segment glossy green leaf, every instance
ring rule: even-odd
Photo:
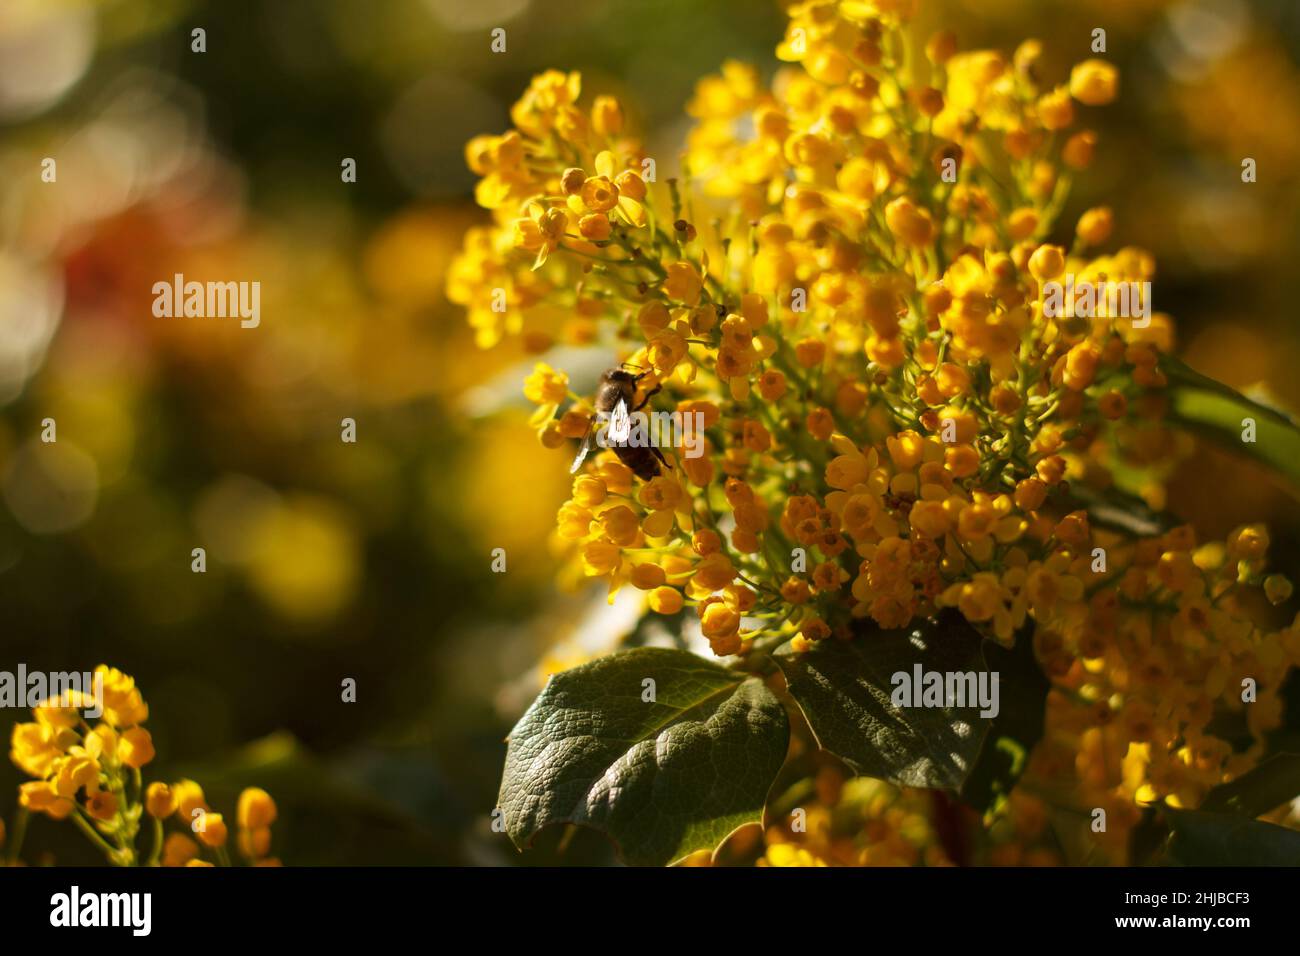
[[[767,793],[787,754],[789,722],[781,702],[759,679],[734,672],[684,651],[644,647],[609,656],[554,676],[511,732],[499,801],[507,831],[518,847],[525,848],[542,828],[559,823],[581,824],[601,830],[615,841],[624,860],[637,866],[673,863],[699,849],[713,849],[741,825],[760,822]]]
[[[896,707],[893,702],[894,674],[915,675],[917,665],[924,672],[984,674],[985,682],[996,678],[985,665],[980,634],[956,612],[945,612],[937,620],[912,628],[893,630],[866,627],[850,641],[824,640],[806,653],[776,658],[787,678],[790,694],[798,704],[822,748],[840,757],[855,772],[906,786],[959,789],[970,774],[993,719],[980,716],[978,707]]]
[[[1300,832],[1233,814],[1164,809],[1171,831],[1168,854],[1172,862],[1193,866],[1300,866]]]
[[[1197,372],[1171,356],[1162,359],[1162,367],[1169,379],[1170,419],[1228,448],[1243,452],[1268,465],[1300,487],[1300,426],[1285,413],[1246,397],[1227,386]],[[1243,441],[1243,420],[1248,418],[1255,422],[1255,441]]]
[[[1125,532],[1135,536],[1154,536],[1164,533],[1180,523],[1176,518],[1164,512],[1154,510],[1136,495],[1128,493],[1117,487],[1112,487],[1102,490],[1091,488],[1081,482],[1070,486],[1069,497],[1072,507],[1080,507],[1086,510],[1091,524]]]
[[[990,642],[983,648],[987,666],[999,675],[1000,712],[993,722],[974,765],[961,790],[962,799],[982,811],[994,810],[1007,798],[1026,767],[1029,757],[1044,732],[1046,700],[1051,684],[1039,665],[1033,649],[1033,624],[1021,628],[1012,650]]]
[[[1267,759],[1232,782],[1215,787],[1206,796],[1199,809],[1204,811],[1229,812],[1253,818],[1272,810],[1300,796],[1300,754],[1281,753]]]

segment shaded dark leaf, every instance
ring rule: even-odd
[[[822,748],[840,757],[857,773],[915,787],[960,788],[970,774],[992,720],[980,717],[978,706],[896,707],[892,701],[895,673],[914,677],[918,665],[922,672],[969,673],[988,682],[994,678],[984,663],[981,635],[957,612],[944,612],[938,619],[910,629],[887,630],[866,626],[850,641],[824,640],[804,654],[777,657],[791,691]]]

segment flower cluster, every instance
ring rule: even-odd
[[[928,812],[928,799],[922,792],[901,790],[877,779],[859,777],[845,781],[839,769],[827,765],[814,774],[812,792],[798,816],[788,814],[779,825],[769,827],[764,834],[765,849],[757,865],[780,867],[841,866],[946,866],[952,864],[936,836]]]
[[[198,784],[188,779],[169,785],[157,781],[145,786],[141,771],[155,756],[151,735],[143,726],[149,715],[149,708],[133,678],[103,664],[93,674],[98,689],[102,680],[102,697],[69,689],[34,708],[35,722],[15,724],[11,734],[11,762],[35,780],[19,785],[20,822],[9,859],[17,859],[27,814],[40,813],[56,820],[71,820],[113,865],[207,866],[232,863],[227,849],[228,829],[222,815],[211,811]],[[274,801],[265,791],[249,787],[239,797],[237,845],[240,855],[252,865],[280,865],[270,855],[270,825],[277,815]],[[152,849],[145,858],[137,851],[137,838],[146,812],[152,823]],[[164,835],[164,821],[173,817],[181,831]],[[102,710],[101,718],[92,728],[85,712]],[[202,859],[205,849],[213,860]]]
[[[472,230],[448,280],[485,346],[515,334],[535,353],[557,344],[603,346],[642,371],[639,396],[657,388],[650,408],[702,414],[708,436],[699,458],[662,449],[671,466],[644,482],[611,449],[590,458],[558,512],[557,531],[577,574],[643,590],[649,612],[672,616],[689,606],[716,655],[744,655],[861,633],[862,622],[895,629],[953,607],[988,636],[1008,644],[1028,633],[1052,683],[1046,740],[1035,752],[1031,777],[1066,803],[1114,809],[1110,832],[1117,855],[1139,805],[1160,797],[1187,806],[1258,759],[1263,733],[1279,724],[1281,681],[1300,656],[1300,624],[1272,634],[1255,625],[1246,610],[1261,591],[1276,604],[1289,597],[1290,583],[1265,573],[1266,530],[1244,526],[1222,542],[1200,542],[1190,526],[1163,530],[1101,525],[1089,506],[1123,487],[1159,508],[1162,477],[1181,447],[1166,417],[1164,356],[1173,348],[1173,321],[1161,312],[1137,317],[1102,297],[1086,309],[1051,301],[1061,288],[1150,283],[1154,261],[1138,248],[1108,250],[1115,215],[1105,206],[1085,211],[1067,232],[1059,223],[1073,176],[1090,166],[1098,137],[1079,122],[1119,94],[1116,68],[1089,58],[1056,82],[1032,39],[1012,53],[961,50],[946,32],[912,43],[912,0],[811,0],[795,4],[777,56],[791,64],[766,87],[755,69],[734,62],[700,83],[688,108],[696,121],[675,179],[629,134],[620,103],[604,95],[582,108],[578,75],[541,74],[513,109],[514,130],[472,140],[466,154],[494,223]],[[594,408],[562,372],[540,361],[525,387],[541,442],[558,450],[586,434]],[[1215,717],[1241,715],[1253,746],[1238,752],[1212,730]],[[1244,707],[1243,680],[1259,695]]]

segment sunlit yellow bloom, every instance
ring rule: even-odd
[[[1114,99],[1118,90],[1118,71],[1113,65],[1103,60],[1093,58],[1079,63],[1072,69],[1070,79],[1070,92],[1078,101],[1091,106],[1105,105]]]

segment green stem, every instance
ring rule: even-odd
[[[103,837],[84,816],[84,811],[79,807],[74,810],[70,818],[95,846],[104,853],[109,863],[116,866],[124,865],[122,851],[108,843]]]
[[[159,865],[164,844],[164,833],[162,819],[155,817],[153,819],[153,835],[152,848],[146,863],[150,867],[157,867]]]
[[[30,811],[25,807],[20,806],[15,814],[13,832],[6,859],[8,865],[12,866],[17,862],[25,836],[30,815]]]

